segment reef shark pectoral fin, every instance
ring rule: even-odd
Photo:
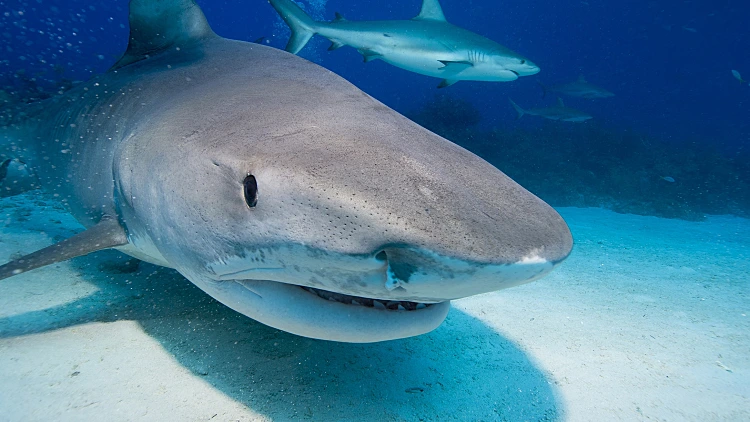
[[[360,49],[358,50],[363,56],[363,58],[365,63],[369,62],[373,60],[379,59],[383,57],[382,55],[372,50],[368,49]]]
[[[454,84],[459,81],[456,79],[443,79],[438,86],[438,88],[444,88],[450,86]]]
[[[176,47],[189,44],[215,35],[209,25],[203,13],[193,0],[131,0],[129,7],[130,36],[127,50],[119,60],[114,64],[110,70],[115,70]]]
[[[446,72],[454,73],[458,73],[463,71],[468,68],[473,66],[473,63],[466,61],[453,61],[439,60],[444,66],[439,69]]]
[[[337,49],[345,45],[344,43],[338,41],[332,40],[331,39],[331,44],[328,49],[328,51],[332,51]]]
[[[126,232],[116,219],[110,218],[104,218],[94,226],[69,238],[0,266],[0,280],[31,270],[101,250],[124,245],[128,243]]]

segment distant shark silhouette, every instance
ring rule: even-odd
[[[603,88],[587,82],[583,75],[580,75],[576,81],[563,84],[548,86],[545,85],[540,82],[539,83],[543,90],[543,97],[549,92],[552,92],[568,96],[590,99],[597,99],[614,97],[615,94]]]
[[[565,105],[562,99],[558,97],[558,101],[557,106],[552,107],[529,109],[523,109],[510,99],[508,99],[518,114],[517,120],[521,118],[526,114],[537,116],[556,121],[575,122],[582,122],[593,118],[592,116],[579,110],[567,107]]]
[[[493,41],[447,22],[438,0],[424,0],[419,15],[410,20],[366,21],[348,21],[337,13],[334,22],[318,22],[313,20],[291,0],[268,0],[291,28],[292,34],[285,50],[297,54],[315,33],[332,40],[329,51],[347,45],[357,49],[364,57],[365,62],[380,59],[397,67],[417,73],[443,79],[438,87],[443,88],[462,80],[487,81],[512,81],[521,76],[533,75],[539,72],[539,67],[524,57]]]
[[[372,342],[418,335],[440,326],[448,311],[450,300],[518,285],[542,277],[569,255],[573,243],[569,229],[556,211],[482,159],[401,116],[332,72],[284,51],[257,44],[223,39],[213,32],[193,0],[131,0],[130,5],[130,41],[126,52],[110,71],[49,100],[18,127],[6,128],[0,134],[24,146],[24,162],[37,171],[41,186],[59,196],[86,231],[0,267],[0,279],[98,250],[113,248],[150,263],[173,268],[216,299],[235,310],[273,327],[307,337],[348,342]]]

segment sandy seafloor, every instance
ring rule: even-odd
[[[136,272],[113,252],[99,253],[0,281],[0,420],[22,421],[45,420],[168,420],[463,421],[527,420],[608,421],[750,421],[750,221],[730,216],[712,216],[702,223],[618,214],[605,210],[564,208],[559,210],[568,222],[577,242],[572,256],[547,278],[524,286],[456,301],[445,323],[433,333],[414,338],[375,344],[356,345],[310,340],[271,329],[224,308],[173,271],[142,263]],[[17,252],[28,253],[81,229],[55,202],[36,196],[0,199],[0,262]]]

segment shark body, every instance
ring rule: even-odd
[[[615,94],[605,89],[590,83],[581,75],[577,80],[569,83],[547,86],[541,83],[540,84],[543,90],[543,97],[549,92],[552,92],[568,96],[589,99],[597,99],[610,98],[615,96]]]
[[[0,279],[103,249],[114,248],[142,260],[174,269],[210,295],[236,311],[278,329],[313,338],[349,342],[373,342],[418,335],[436,328],[446,316],[450,300],[529,282],[545,275],[569,255],[573,242],[567,226],[557,212],[482,159],[406,119],[335,74],[294,55],[261,45],[224,39],[214,34],[193,0],[131,0],[130,9],[131,34],[128,49],[110,71],[45,102],[25,123],[2,129],[2,136],[12,138],[24,163],[35,170],[42,187],[56,194],[87,229],[68,239],[0,266]]]
[[[409,71],[442,79],[439,87],[447,87],[461,80],[488,81],[513,81],[520,77],[539,73],[539,67],[526,58],[487,38],[447,22],[438,0],[424,0],[420,14],[411,20],[365,21],[348,21],[338,14],[333,22],[315,22],[291,0],[269,0],[272,5],[291,28],[292,34],[286,48],[288,52],[298,53],[315,33],[331,40],[331,50],[347,45],[357,49],[363,56],[366,62],[377,59]]]
[[[590,115],[577,109],[566,107],[562,99],[558,97],[558,102],[556,106],[551,107],[528,109],[523,109],[513,101],[509,99],[510,103],[518,113],[518,120],[525,114],[542,117],[550,120],[570,122],[582,122],[594,118]]]

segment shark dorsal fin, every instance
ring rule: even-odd
[[[171,48],[189,44],[214,35],[203,13],[193,0],[131,0],[129,16],[130,32],[129,43],[126,51],[119,60],[111,69],[117,69],[160,53]]]
[[[334,18],[333,22],[339,22],[346,21],[346,20],[339,12],[335,12],[335,20]]]
[[[557,102],[559,107],[565,107],[565,105],[563,99],[560,97],[558,97],[558,101]]]
[[[412,19],[417,20],[425,20],[442,21],[446,21],[445,17],[442,10],[439,0],[423,0],[422,8],[419,15]]]

